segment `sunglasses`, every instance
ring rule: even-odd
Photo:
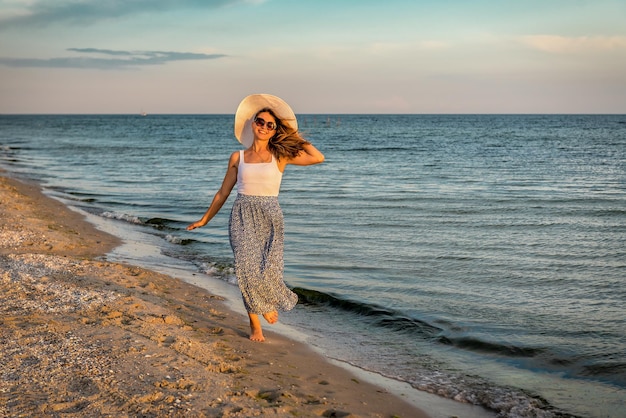
[[[277,126],[276,123],[272,122],[266,122],[263,118],[257,117],[253,120],[258,127],[262,127],[261,128],[265,126],[267,129],[271,131],[276,130]]]

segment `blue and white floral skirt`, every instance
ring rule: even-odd
[[[284,239],[284,225],[283,214],[276,196],[253,196],[238,194],[232,208],[229,226],[229,236],[235,262],[235,272],[246,310],[250,313],[261,315],[273,311],[285,311],[290,310],[297,304],[298,296],[287,287],[283,281],[284,263],[283,259]]]

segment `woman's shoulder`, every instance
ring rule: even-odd
[[[230,166],[235,165],[236,167],[239,163],[240,159],[241,151],[234,151],[231,155],[229,159],[229,164]]]

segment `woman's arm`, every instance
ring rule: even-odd
[[[303,150],[295,157],[291,159],[285,161],[284,164],[291,164],[303,166],[318,164],[323,162],[325,158],[323,154],[316,148],[310,143],[306,143],[303,147]]]
[[[186,230],[192,230],[206,225],[220,210],[230,194],[237,181],[237,174],[239,159],[239,152],[234,152],[230,157],[227,171],[220,189],[216,193],[209,207],[201,219],[187,226]]]

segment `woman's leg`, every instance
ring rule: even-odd
[[[274,310],[275,311],[273,311],[263,314],[263,316],[269,324],[273,324],[277,322],[278,320],[278,312]]]
[[[257,314],[248,313],[250,322],[250,326],[251,330],[249,339],[253,341],[261,342],[265,341],[262,331],[261,324],[259,318]]]
[[[254,341],[261,342],[265,341],[262,331],[262,329],[259,317],[257,314],[248,313],[251,331],[250,334],[250,340]],[[262,315],[270,325],[278,321],[278,311],[272,311]]]
[[[259,319],[259,315],[248,312],[248,316],[250,319],[250,340],[255,341],[261,342],[265,341],[265,337],[263,335],[263,330],[261,327],[261,322]],[[278,311],[274,311],[263,314],[263,318],[270,324],[275,324],[278,320]]]

